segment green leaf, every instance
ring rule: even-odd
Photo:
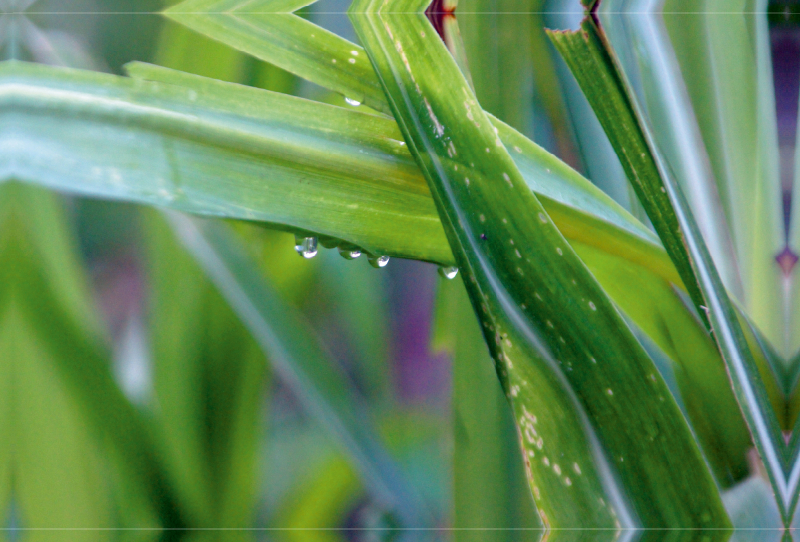
[[[27,99],[45,91],[48,99],[35,107],[51,107],[54,115],[94,96],[114,97],[116,110],[105,109],[100,115],[105,127],[73,119],[54,125],[43,117],[29,117],[19,136],[32,129],[22,155],[15,173],[21,178],[66,189],[224,216],[275,221],[308,231],[336,236],[377,253],[434,260],[446,265],[453,261],[425,183],[407,151],[397,148],[373,153],[374,163],[357,157],[364,146],[402,138],[394,123],[371,116],[136,63],[129,70],[138,75],[170,82],[167,86],[75,71],[53,71],[42,67],[5,65],[9,72],[25,74]],[[569,241],[595,247],[630,262],[657,281],[680,282],[669,259],[648,230],[570,168],[520,134],[498,122],[498,127],[527,182],[539,195],[549,215]],[[271,124],[285,138],[287,129],[296,130],[295,167],[269,157],[282,151],[268,139],[255,137],[256,152],[244,155],[215,139],[214,133],[253,135],[254,123]],[[181,107],[205,119],[202,125],[187,126],[185,134],[175,134],[177,123],[169,121]],[[42,156],[87,160],[67,170],[42,170]],[[130,110],[146,107],[151,115],[139,118],[137,131],[131,132]],[[308,177],[307,162],[331,172],[326,177]],[[606,272],[603,285],[615,291],[625,284]],[[72,136],[54,140],[54,129],[84,134],[87,141]],[[310,131],[299,124],[308,117],[323,123],[320,130]],[[304,157],[300,150],[307,144],[330,152]],[[132,150],[133,156],[121,156],[106,149],[117,144]],[[295,120],[274,112],[294,107],[303,113]],[[264,171],[281,174],[267,176],[273,197],[264,197]],[[346,137],[354,143],[350,151],[337,145]],[[684,325],[695,326],[691,313],[683,313]],[[655,298],[631,300],[637,303],[657,303]],[[308,192],[293,189],[301,179]],[[124,142],[136,137],[136,147]],[[355,136],[344,129],[358,128]],[[346,175],[350,182],[343,184],[341,175]],[[152,179],[163,179],[155,187]],[[330,112],[332,121],[323,121]],[[351,210],[354,201],[361,207]]]
[[[551,33],[551,37],[572,71],[596,113],[619,157],[628,177],[683,280],[703,322],[714,329],[713,336],[726,363],[736,396],[761,457],[765,463],[785,518],[790,516],[794,505],[792,493],[787,490],[784,468],[789,458],[783,445],[777,418],[769,404],[766,389],[736,316],[735,310],[721,282],[681,190],[667,174],[653,151],[644,127],[642,117],[637,115],[632,97],[627,92],[620,74],[593,19],[586,18],[579,31]]]
[[[346,452],[367,489],[381,506],[398,517],[402,524],[412,526],[428,524],[413,487],[409,487],[397,466],[376,438],[367,410],[352,385],[331,361],[330,357],[314,337],[314,333],[294,308],[284,303],[246,256],[234,237],[221,225],[209,221],[203,222],[172,214],[170,220],[178,236],[237,314],[268,358],[277,375],[291,388],[312,416],[316,418]]]
[[[24,129],[20,127],[21,152],[10,174],[29,181],[77,192],[165,206],[205,214],[264,221],[338,238],[374,252],[434,261],[446,265],[453,262],[423,178],[402,145],[395,123],[376,117],[288,97],[141,65],[131,66],[134,73],[188,84],[188,88],[133,81],[105,75],[6,63],[7,76],[20,82],[19,98],[30,101]],[[609,249],[627,244],[638,259],[654,258],[650,266],[665,276],[675,277],[660,253],[656,240],[645,228],[572,170],[519,134],[503,128],[521,168],[536,191],[567,204],[557,214],[576,218],[569,235],[592,239],[575,209],[588,211],[641,237],[644,243],[615,232],[607,237]],[[47,116],[32,113],[43,108],[58,116],[100,95],[107,101],[97,121],[107,123],[102,131],[94,124],[71,115],[53,127]],[[122,158],[106,150],[135,137],[137,146]],[[65,171],[47,167],[57,159],[69,158],[75,167]],[[257,133],[270,127],[274,137],[283,136],[281,145]],[[84,134],[85,139],[57,137],[62,126],[65,132]],[[305,180],[306,191],[288,190],[298,178]],[[273,188],[264,198],[263,181],[266,172]],[[233,143],[253,150],[249,154],[232,150]],[[294,132],[297,144],[287,148],[285,139]],[[294,160],[294,167],[274,157],[282,151],[284,160]],[[244,138],[240,141],[220,141],[217,136]],[[319,129],[301,124],[312,117]],[[331,212],[308,212],[321,207]]]
[[[449,239],[517,419],[531,483],[544,524],[551,527],[584,525],[611,526],[616,520],[608,508],[597,509],[598,499],[616,494],[618,498],[607,502],[623,524],[721,526],[729,525],[715,485],[686,423],[654,366],[609,299],[544,212],[486,117],[452,58],[421,13],[425,3],[417,0],[378,2],[367,0],[354,3],[350,10],[351,20],[375,67],[408,146],[429,183]],[[598,439],[602,453],[583,439]],[[590,450],[604,457],[580,458]],[[619,483],[607,475],[612,467]]]
[[[25,121],[14,125],[18,151],[13,162],[1,165],[0,178],[15,177],[78,193],[163,206],[210,215],[269,222],[288,228],[305,230],[347,241],[374,253],[445,262],[453,262],[428,192],[401,141],[395,125],[386,119],[260,90],[238,87],[239,93],[221,83],[198,78],[204,91],[87,72],[10,63],[0,66],[0,77],[6,82],[4,99],[26,103],[15,107],[16,114],[24,114]],[[296,190],[298,180],[302,180],[303,190]]]

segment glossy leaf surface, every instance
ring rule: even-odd
[[[521,428],[545,429],[532,421],[553,419],[536,401],[554,392],[544,393],[541,384],[554,376],[573,391],[573,423],[560,423],[562,435],[569,426],[572,439],[554,449],[572,453],[579,434],[598,439],[606,458],[620,478],[620,488],[609,477],[588,472],[580,462],[576,482],[546,457],[530,462],[534,492],[554,474],[568,490],[558,491],[558,486],[544,487],[537,505],[546,525],[604,524],[586,505],[602,495],[619,492],[613,506],[625,524],[640,522],[645,525],[728,525],[714,485],[682,416],[652,364],[607,297],[551,222],[520,174],[442,42],[426,33],[431,28],[422,14],[409,16],[425,7],[421,2],[373,2],[368,0],[351,6],[351,19],[376,68],[409,147],[429,183],[473,303]],[[679,494],[686,497],[689,484],[699,500],[676,507]],[[523,442],[524,453],[550,453],[534,450],[535,437]],[[614,427],[622,409],[627,413],[626,428]],[[603,469],[603,459],[593,461]]]

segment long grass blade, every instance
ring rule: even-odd
[[[543,420],[551,420],[536,403],[548,378],[554,378],[574,395],[562,404],[571,406],[575,422],[560,425],[562,435],[569,429],[572,442],[582,434],[597,439],[602,449],[591,464],[593,468],[610,469],[620,477],[612,481],[608,472],[593,474],[594,483],[585,476],[573,477],[550,460],[551,453],[576,453],[574,444],[539,449],[534,438],[522,440],[524,455],[534,452],[529,481],[535,493],[546,481],[557,481],[543,490],[536,502],[545,525],[598,524],[586,502],[616,494],[613,505],[623,525],[667,526],[672,525],[729,525],[717,489],[683,418],[653,364],[593,277],[551,222],[535,195],[531,192],[450,55],[421,12],[427,5],[419,0],[376,1],[366,0],[353,3],[350,17],[376,69],[409,148],[428,181],[473,304],[523,434],[529,428],[544,429]]]
[[[767,392],[736,316],[735,310],[721,281],[680,188],[667,173],[652,145],[642,119],[637,113],[632,97],[628,92],[594,18],[585,19],[579,31],[551,33],[551,37],[584,91],[619,156],[628,177],[683,280],[701,319],[713,333],[717,346],[725,360],[737,399],[747,422],[759,453],[766,466],[785,518],[790,516],[795,503],[783,470],[789,459],[783,442],[777,418],[769,403]]]

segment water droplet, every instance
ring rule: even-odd
[[[362,253],[360,249],[351,245],[342,245],[337,248],[341,256],[348,260],[353,260],[361,256]]]
[[[454,266],[448,267],[439,267],[438,271],[441,276],[449,280],[453,279],[457,276],[458,272],[458,268]]]
[[[356,107],[361,105],[361,102],[358,101],[350,98],[345,97],[345,100],[349,105],[354,106]]]
[[[385,255],[381,255],[383,256],[371,257],[368,260],[371,266],[375,268],[382,268],[387,266],[390,260],[390,257]]]
[[[310,259],[317,255],[318,251],[318,239],[315,237],[308,237],[300,235],[295,235],[295,249],[303,258]]]

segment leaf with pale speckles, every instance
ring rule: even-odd
[[[418,0],[356,1],[351,8],[350,17],[375,67],[407,144],[430,186],[451,245],[514,412],[536,503],[545,525],[562,527],[587,525],[704,526],[729,526],[717,489],[685,421],[654,366],[609,299],[546,214],[475,99],[459,69],[422,14],[425,4]]]

